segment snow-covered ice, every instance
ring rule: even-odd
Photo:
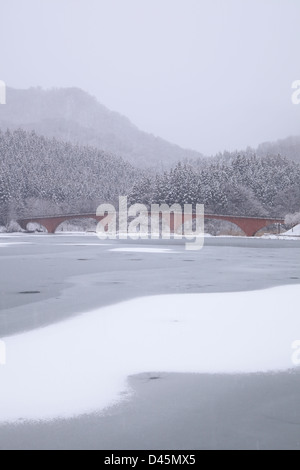
[[[110,246],[110,245],[106,243],[107,244],[103,244],[96,242],[94,243],[55,243],[55,246],[65,246],[69,247],[73,246],[78,247],[85,247],[92,246],[90,247],[105,246]]]
[[[266,290],[242,293],[173,295],[141,298],[96,310],[55,325],[4,339],[7,353],[7,365],[0,368],[0,421],[35,420],[74,416],[102,410],[124,398],[124,393],[129,391],[127,381],[128,376],[144,372],[213,373],[248,373],[287,370],[293,367],[291,346],[300,336],[300,318],[296,306],[299,298],[299,286],[286,286]]]
[[[171,249],[161,248],[137,247],[133,247],[125,248],[127,247],[124,247],[120,248],[114,248],[109,251],[115,252],[119,252],[138,253],[151,253],[155,254],[166,253],[174,252],[175,251]]]
[[[3,243],[1,242],[0,244],[0,248],[6,248],[11,246],[22,245],[27,245],[31,243],[25,242],[10,242],[12,243],[7,242]]]

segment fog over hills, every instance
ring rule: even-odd
[[[300,136],[293,136],[283,140],[279,140],[276,142],[270,142],[264,143],[259,146],[257,150],[257,154],[264,156],[268,156],[281,155],[293,160],[299,163],[300,161]]]
[[[159,166],[163,165],[167,167],[185,158],[200,158],[201,154],[191,150],[185,150],[178,146],[140,130],[125,117],[108,109],[87,93],[79,89],[75,88],[45,90],[38,88],[33,88],[26,90],[7,89],[7,105],[0,107],[0,128],[4,130],[21,128],[28,131],[33,129],[39,134],[82,145],[89,145],[122,157],[140,167]]]
[[[33,130],[46,137],[53,137],[63,141],[81,145],[87,145],[120,156],[138,167],[155,167],[160,170],[175,165],[178,161],[200,159],[204,158],[201,153],[183,148],[153,135],[140,130],[126,117],[116,112],[111,111],[87,93],[77,88],[64,88],[45,90],[38,88],[31,88],[27,90],[19,90],[7,88],[7,104],[0,107],[0,129],[4,130],[9,129],[14,130],[21,128],[27,131]],[[256,150],[252,149],[252,153],[262,156],[272,156],[281,155],[300,163],[300,135],[275,142],[267,142],[260,145]],[[240,151],[241,155],[246,151]]]

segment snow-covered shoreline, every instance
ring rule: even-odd
[[[290,309],[288,305],[296,305],[299,294],[299,286],[284,286],[260,291],[216,294],[190,294],[157,296],[133,300],[96,310],[54,325],[4,339],[7,351],[7,365],[0,368],[1,387],[0,392],[0,422],[14,422],[20,420],[45,420],[71,417],[102,410],[122,400],[131,392],[127,380],[128,376],[150,371],[188,373],[250,373],[287,370],[294,367],[292,361],[292,345],[300,336],[300,319],[295,309]]]

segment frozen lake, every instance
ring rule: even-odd
[[[187,252],[181,242],[100,242],[93,236],[22,236],[0,237],[0,339],[27,331],[25,335],[8,338],[11,365],[0,369],[2,381],[0,417],[12,418],[14,423],[0,426],[0,449],[17,448],[182,449],[221,448],[298,448],[299,441],[296,429],[300,421],[299,372],[291,363],[291,342],[300,336],[300,323],[292,305],[296,303],[300,276],[299,241],[251,239],[207,238],[204,249],[198,252]],[[108,395],[124,388],[118,383],[120,374],[130,378],[130,394],[124,389],[124,401],[102,413],[87,412],[83,417],[83,410],[97,409],[100,369]],[[69,418],[37,423],[25,421],[45,416],[59,417],[69,407]],[[83,353],[68,351],[64,343],[81,337]],[[54,390],[48,403],[44,387],[55,382],[58,375],[62,393]],[[87,388],[80,391],[80,381],[94,384],[94,394]],[[104,368],[97,360],[106,356],[111,365]],[[197,309],[199,297],[192,294],[205,294],[201,299],[202,311]],[[44,379],[35,385],[35,376],[46,373]],[[107,332],[98,340],[97,328]],[[51,353],[51,338],[55,338],[55,350]],[[18,391],[11,401],[11,388]],[[267,291],[261,289],[291,286]],[[42,353],[41,361],[37,357],[36,350]],[[67,372],[69,379],[63,387]]]
[[[207,238],[203,250],[194,252],[186,251],[183,242],[102,242],[94,236],[37,236],[22,236],[0,236],[0,337],[6,336],[47,325],[95,308],[139,297],[166,294],[204,293],[246,291],[300,283],[300,241],[251,239],[245,238]]]

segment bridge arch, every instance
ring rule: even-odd
[[[216,219],[206,218],[205,221],[205,230],[207,233],[211,233],[213,235],[223,235],[242,236],[246,236],[246,234],[243,228],[238,225],[238,224],[231,221],[225,220],[220,220]]]
[[[31,221],[29,222],[21,225],[22,228],[30,233],[37,232],[49,233],[48,232],[48,230],[45,225],[44,225],[39,222]],[[34,226],[36,227],[31,227],[31,225]]]
[[[258,230],[257,231],[254,235],[255,236],[259,235],[259,236],[264,234],[267,230],[273,226],[277,226],[278,234],[280,230],[280,228],[278,228],[285,224],[282,223],[284,222],[278,222],[276,223],[272,222],[274,223],[269,223],[264,226]]]
[[[31,224],[34,224],[41,227],[46,231],[44,232],[50,233],[49,231],[49,227],[47,227],[47,223],[43,223],[43,221],[39,220],[32,219],[28,219],[26,220],[18,220],[18,223],[23,230],[30,232],[32,232],[28,226]]]
[[[24,219],[19,221],[19,223],[24,230],[27,230],[28,223],[35,223],[42,226],[46,229],[49,234],[55,234],[55,233],[59,226],[66,222],[74,220],[94,220],[99,223],[100,218],[95,215],[87,214],[89,215],[74,215],[51,217],[41,217]]]
[[[97,225],[99,221],[99,217],[98,220],[96,216],[76,217],[75,215],[74,217],[68,218],[67,219],[62,221],[56,226],[54,234],[55,233],[65,224],[76,225],[78,225],[80,220],[83,221],[90,221],[91,224],[93,220],[95,223],[95,232],[96,230],[96,225]]]
[[[259,231],[271,225],[278,224],[282,224],[285,222],[281,219],[257,217],[227,216],[211,215],[207,214],[204,219],[209,219],[222,220],[230,222],[234,224],[240,228],[244,232],[246,236],[250,237],[254,237]]]

